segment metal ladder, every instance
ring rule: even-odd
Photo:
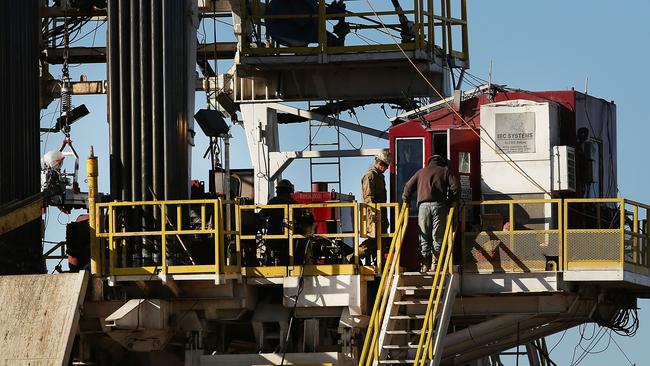
[[[402,243],[399,239],[393,262],[387,261],[384,272],[389,276],[380,285],[359,364],[360,366],[383,365],[439,365],[442,354],[443,339],[447,332],[453,304],[458,290],[458,277],[452,273],[452,252],[455,229],[455,211],[453,207],[449,214],[441,251],[440,260],[434,271],[426,274],[415,272],[400,273],[395,269],[399,262],[399,248]]]
[[[341,179],[341,157],[321,157],[319,158],[310,158],[310,182],[313,186],[314,182],[327,183],[330,191],[335,187],[337,192],[342,192]],[[332,126],[322,121],[309,120],[309,151],[336,150],[340,150],[341,144],[341,137],[340,132],[337,126]],[[326,166],[336,168],[336,178],[331,180],[315,179],[314,174],[316,168]],[[309,102],[308,109],[311,110],[316,107]],[[331,136],[334,131],[335,136]]]

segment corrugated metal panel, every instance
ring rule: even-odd
[[[2,129],[0,133],[0,204],[27,197],[40,192],[39,113],[39,68],[38,64],[40,35],[39,4],[37,0],[0,1],[0,125]],[[41,259],[42,249],[40,239],[40,222],[38,221],[14,231],[0,238],[0,274],[23,273],[39,273],[45,269]]]

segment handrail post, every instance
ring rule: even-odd
[[[443,52],[443,57],[446,57],[447,53],[447,24],[445,19],[446,11],[446,5],[445,0],[440,0],[441,6],[441,23],[442,39],[442,43],[441,47]]]
[[[288,214],[286,232],[288,236],[288,240],[289,262],[288,264],[293,272],[294,260],[294,228],[293,209],[290,205],[286,205],[284,209],[286,218]],[[307,259],[303,258],[303,262]],[[306,263],[302,263],[303,267]]]
[[[114,217],[115,217],[114,207],[110,204],[108,208],[109,218],[109,273],[112,277],[115,273],[115,263],[117,258],[115,239],[114,241],[115,225],[115,221]]]
[[[376,228],[375,233],[376,253],[377,258],[376,259],[378,268],[381,268],[382,264],[382,240],[383,226],[382,228],[383,221],[382,208],[380,204],[375,204],[375,209],[377,213],[375,217],[377,218],[375,228]]]
[[[568,264],[569,250],[568,233],[569,228],[568,209],[570,201],[568,200],[564,200],[563,207],[564,212],[563,219],[564,220],[563,224],[563,232],[564,230],[563,237],[564,259],[564,271],[570,270]]]
[[[215,255],[215,282],[219,281],[220,267],[221,262],[222,258],[222,248],[223,239],[222,241],[223,230],[221,230],[222,223],[221,216],[221,198],[219,200],[213,203],[213,208],[214,212],[213,217],[215,218],[215,222],[213,226],[214,235]],[[205,210],[205,205],[201,205],[202,216]],[[202,229],[204,226],[202,222]]]
[[[464,60],[469,60],[469,49],[468,28],[468,24],[467,7],[466,0],[461,0],[461,18],[464,22],[462,26],[462,42],[463,54]]]
[[[564,265],[565,264],[564,259],[565,255],[564,250],[565,250],[563,240],[564,232],[564,228],[563,221],[564,223],[563,213],[563,209],[562,200],[558,200],[557,204],[558,206],[558,240],[559,246],[558,251],[559,255],[558,264],[558,271],[564,271],[565,268]]]
[[[323,54],[327,52],[327,42],[326,23],[327,19],[326,18],[326,1],[319,1],[319,25],[318,29],[319,49],[320,53]]]
[[[625,223],[625,202],[623,199],[619,200],[620,208],[620,221],[619,226],[620,234],[620,260],[619,262],[622,269],[624,267],[625,257],[625,231],[624,227]]]
[[[161,252],[162,274],[163,278],[166,278],[167,272],[167,247],[166,226],[167,228],[166,222],[167,212],[166,205],[163,201],[161,204]]]
[[[235,226],[235,233],[236,255],[237,264],[239,268],[241,275],[243,265],[242,261],[241,240],[242,231],[241,228],[241,208],[239,204],[235,204],[235,221],[236,219]]]
[[[182,229],[182,208],[180,204],[179,203],[176,207],[176,220],[177,218],[176,231],[180,232]]]
[[[633,258],[634,264],[639,264],[640,253],[639,252],[639,238],[635,235],[637,235],[639,230],[638,223],[638,207],[635,203],[633,210],[633,226],[632,230],[634,235],[632,235],[633,247]]]
[[[354,252],[354,263],[358,271],[359,263],[359,230],[360,222],[359,224],[360,219],[359,212],[360,212],[359,208],[359,204],[355,201],[353,203],[353,208],[354,236],[353,240],[354,246],[353,250]]]
[[[428,37],[427,41],[428,45],[428,50],[431,57],[433,58],[434,54],[435,47],[434,28],[435,28],[434,21],[434,14],[435,16],[434,7],[434,0],[428,0],[427,5],[427,14],[428,16],[427,21],[428,27],[427,31]]]
[[[451,0],[447,0],[447,3],[445,7],[445,17],[447,24],[447,47],[448,47],[446,56],[452,54],[454,49],[454,39],[451,20]]]

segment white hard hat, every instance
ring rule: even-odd
[[[63,163],[63,161],[65,157],[63,153],[57,150],[52,150],[50,151],[49,151],[44,155],[43,160],[44,164],[49,168],[54,169],[59,169]]]
[[[390,165],[391,156],[389,151],[383,150],[375,155],[375,159],[387,165]]]

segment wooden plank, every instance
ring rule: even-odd
[[[84,298],[88,280],[88,272],[48,275],[0,276],[0,347],[0,366],[11,365],[34,365],[39,366],[68,365],[79,318],[79,310]]]

